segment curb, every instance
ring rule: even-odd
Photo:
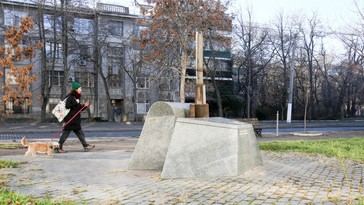
[[[295,132],[290,134],[293,134],[291,135],[298,136],[321,136],[324,134],[321,132],[305,132],[301,133]]]

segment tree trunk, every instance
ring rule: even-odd
[[[67,63],[68,57],[68,29],[67,16],[65,11],[65,7],[67,10],[68,4],[68,0],[61,0],[62,20],[62,39],[63,59],[63,63],[64,73],[63,84],[61,87],[61,94],[62,98],[66,95],[67,89],[67,85],[69,84],[68,79],[69,74],[68,71],[68,61]]]
[[[181,60],[181,69],[180,86],[180,102],[183,103],[185,102],[185,83],[186,71],[187,67],[188,59],[187,51],[183,50],[185,51],[182,51]]]
[[[136,87],[137,85],[135,81],[133,84],[133,97],[134,95],[133,101],[134,117],[134,121],[138,120],[137,119],[136,117],[137,115],[137,109],[136,98],[137,94],[136,90],[137,92],[137,87]]]
[[[48,64],[47,66],[46,57],[46,39],[44,29],[44,2],[43,0],[41,7],[39,7],[39,11],[38,15],[39,19],[38,27],[39,31],[39,37],[42,42],[43,47],[41,49],[41,58],[42,80],[41,84],[42,90],[42,95],[41,116],[41,121],[45,121],[46,119],[46,107],[49,101],[49,97],[51,90],[52,86],[52,82],[50,81],[49,76],[51,77],[55,74],[53,73],[55,65],[56,41],[57,39],[56,22],[56,18],[53,18],[53,37],[52,58],[52,63],[50,67],[51,68],[50,70]],[[56,1],[54,1],[54,13],[56,13],[57,7]]]
[[[141,69],[137,67],[136,62],[133,62],[132,67],[133,65],[133,77],[128,74],[130,73],[127,73],[131,79],[133,83],[133,97],[134,95],[133,99],[132,104],[133,102],[133,111],[134,115],[133,116],[133,120],[135,121],[137,120],[136,115],[137,117],[137,106],[136,101],[137,91],[136,93],[137,89],[137,85],[136,80],[137,74],[136,70],[141,70]],[[142,58],[142,51],[140,51],[140,61]],[[142,65],[140,64],[139,64],[140,66]]]
[[[342,87],[339,92],[338,99],[337,103],[335,107],[335,113],[340,113],[340,118],[343,119],[344,117],[344,112],[343,107],[345,106],[343,106],[345,102],[344,101],[346,86],[345,87],[346,83],[345,81],[342,86]]]
[[[215,78],[215,71],[214,74],[213,73],[211,80],[212,78],[212,82],[215,90],[217,103],[218,107],[218,115],[219,117],[223,117],[223,112],[222,103],[220,91],[217,85]]]
[[[100,47],[98,39],[99,33],[98,16],[96,11],[95,13],[95,20],[94,18],[95,25],[94,42],[95,49],[94,56],[93,55],[95,66],[94,64],[95,73],[95,77],[94,75],[95,81],[95,87],[94,92],[95,97],[94,102],[94,117],[99,117],[99,87],[98,74],[99,74],[101,69],[100,66]]]
[[[133,120],[136,121],[137,109],[136,99],[137,93],[137,84],[136,80],[137,74],[136,70],[140,70],[140,68],[138,68],[137,69],[136,64],[134,60],[132,63],[132,70],[133,72],[131,74],[125,66],[122,66],[123,70],[124,68],[124,73],[129,77],[133,84],[133,96],[134,96],[132,101],[133,105],[133,111],[134,115],[133,116]],[[126,106],[125,107],[125,102],[124,100],[123,107],[124,113],[122,114],[125,114]],[[124,99],[125,97],[125,84],[124,82]],[[142,55],[140,50],[140,58],[142,58]],[[125,75],[124,78],[122,79],[125,79]],[[125,83],[125,80],[124,81]]]
[[[251,98],[252,82],[252,74],[251,76],[252,72],[252,68],[251,61],[249,58],[248,69],[247,67],[248,72],[248,76],[247,74],[248,79],[248,83],[247,87],[246,98],[247,102],[246,107],[247,118],[250,118],[251,116]]]
[[[310,117],[309,120],[312,120],[314,117],[315,110],[314,99],[314,94],[315,90],[314,92],[313,77],[313,73],[311,69],[310,70],[310,91],[309,104],[309,108],[310,112],[309,113]]]
[[[41,115],[41,120],[43,123],[46,119],[46,107],[48,103],[49,99],[49,91],[47,88],[49,87],[48,76],[49,75],[46,63],[46,54],[44,28],[44,21],[43,17],[44,1],[38,3],[38,15],[37,13],[38,21],[38,30],[39,38],[42,43],[41,53],[40,58],[41,56],[41,71],[42,75],[41,76],[41,92],[42,96]]]
[[[110,96],[108,83],[101,66],[102,64],[102,56],[101,46],[98,39],[99,32],[98,27],[98,19],[97,15],[95,15],[96,21],[96,27],[94,40],[95,44],[95,52],[94,54],[95,62],[96,78],[96,88],[95,95],[97,107],[96,111],[98,116],[99,111],[98,106],[99,106],[99,102],[98,97],[99,99],[98,86],[99,88],[98,79],[98,75],[100,75],[103,83],[106,95],[107,111],[107,117],[108,121],[112,121],[112,109],[111,98]]]
[[[104,75],[102,69],[100,69],[100,73],[104,86],[106,94],[107,108],[107,115],[108,121],[112,121],[112,107],[110,94],[109,92],[109,88],[106,77]]]

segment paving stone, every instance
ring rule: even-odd
[[[303,204],[311,204],[331,203],[326,196],[337,197],[342,204],[348,204],[353,198],[363,195],[364,164],[345,163],[347,174],[346,176],[339,162],[334,159],[293,153],[277,153],[263,152],[264,165],[261,173],[254,173],[254,175],[212,179],[193,179],[159,180],[159,172],[151,171],[127,171],[126,166],[131,154],[120,151],[111,152],[71,153],[67,153],[50,158],[26,158],[22,156],[12,156],[6,158],[32,162],[23,165],[19,168],[9,170],[12,175],[8,186],[13,190],[25,194],[40,196],[46,193],[51,197],[86,201],[90,204],[107,204],[113,201],[123,204],[232,204]],[[53,165],[62,164],[62,170]],[[118,172],[113,172],[109,170],[125,170]],[[79,191],[76,195],[72,190]],[[6,171],[0,170],[0,175]]]
[[[274,203],[278,200],[275,199],[272,199],[270,198],[266,200],[265,199],[264,203]]]

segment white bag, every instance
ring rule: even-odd
[[[55,107],[52,111],[52,114],[57,118],[59,122],[62,122],[63,120],[67,115],[70,111],[70,109],[66,109],[66,101],[68,98],[65,99],[60,101]]]

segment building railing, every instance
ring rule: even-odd
[[[109,88],[109,91],[110,95],[114,96],[118,96],[122,95],[121,88]]]
[[[204,57],[209,57],[224,58],[230,59],[231,57],[231,52],[229,51],[218,51],[204,50],[203,53],[204,53]]]
[[[114,13],[129,14],[129,8],[127,7],[116,5],[101,3],[97,3],[97,10],[102,11],[110,12]]]

